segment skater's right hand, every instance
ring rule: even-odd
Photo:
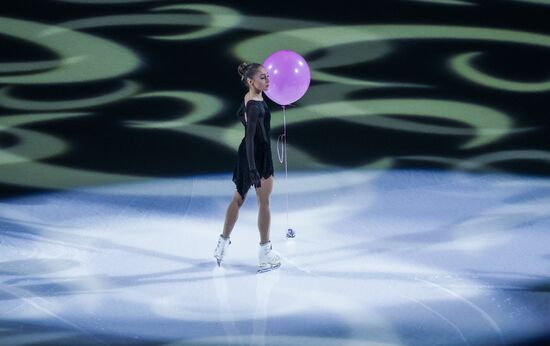
[[[260,175],[257,169],[251,169],[249,173],[251,182],[256,188],[261,187],[261,184]]]

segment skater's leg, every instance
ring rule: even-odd
[[[243,204],[245,199],[246,199],[247,193],[244,194],[244,198],[241,197],[238,191],[235,191],[234,195],[227,209],[226,213],[224,226],[223,233],[223,237],[228,238],[230,235],[238,218],[238,213],[240,208]]]
[[[256,188],[256,192],[257,196],[259,209],[258,218],[258,226],[260,234],[260,240],[261,244],[267,243],[269,240],[270,218],[270,208],[269,204],[270,200],[270,196],[272,191],[274,177],[271,176],[267,179],[261,179],[261,187]]]
[[[272,248],[269,234],[270,228],[270,208],[269,210],[270,195],[272,191],[273,182],[274,178],[271,175],[269,178],[261,181],[261,188],[256,188],[259,206],[258,225],[260,232],[259,264],[258,273],[266,272],[281,267],[280,256]]]

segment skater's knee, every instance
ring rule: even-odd
[[[244,197],[240,196],[240,194],[236,194],[234,197],[232,202],[236,204],[239,208],[243,205],[246,198],[246,194]]]
[[[269,199],[270,198],[258,198],[258,205],[261,207],[269,207],[270,202]]]

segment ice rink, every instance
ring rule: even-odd
[[[271,241],[284,260],[280,270],[256,275],[259,238],[256,197],[252,187],[240,212],[229,251],[220,269],[212,256],[234,188],[229,174],[144,181],[138,184],[106,186],[36,195],[0,202],[0,345],[279,345],[522,345],[542,343],[550,328],[550,233],[550,181],[543,178],[495,173],[471,173],[422,170],[397,170],[361,171],[337,170],[324,173],[308,173],[276,174],[271,202]],[[287,219],[286,193],[289,205],[288,222],[298,236],[286,240]]]

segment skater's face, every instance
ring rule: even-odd
[[[269,86],[269,76],[265,68],[262,65],[255,74],[253,79],[249,79],[249,84],[251,88],[254,88],[259,91],[264,91],[268,90]]]

